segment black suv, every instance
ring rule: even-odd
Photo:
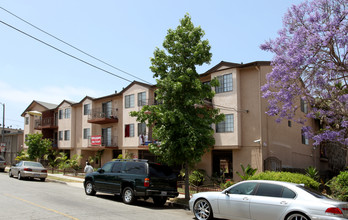
[[[123,202],[127,204],[131,204],[135,202],[137,198],[142,198],[147,199],[151,197],[156,205],[160,206],[164,205],[168,197],[172,198],[178,196],[177,187],[177,175],[167,166],[149,162],[146,160],[116,160],[106,163],[103,167],[98,169],[97,171],[86,175],[84,183],[85,193],[88,195],[94,195],[98,192],[109,193],[122,196]]]

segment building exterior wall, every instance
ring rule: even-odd
[[[213,125],[215,142],[214,147],[202,157],[196,168],[205,170],[209,176],[218,175],[239,180],[236,171],[242,173],[241,164],[245,166],[249,164],[260,172],[269,169],[292,168],[305,168],[312,166],[323,169],[329,169],[328,165],[322,161],[320,157],[319,148],[314,148],[310,140],[307,145],[302,143],[301,129],[302,125],[284,120],[280,123],[275,122],[275,118],[266,114],[268,104],[266,99],[262,99],[261,88],[266,82],[266,74],[272,70],[268,62],[257,62],[244,65],[223,62],[201,75],[201,81],[207,82],[217,77],[231,74],[232,84],[232,90],[218,92],[212,100],[213,108],[219,108],[221,113],[233,118],[233,130],[221,131],[217,132],[217,125]],[[57,107],[56,111],[63,110],[63,118],[58,120],[58,132],[70,130],[70,140],[63,140],[59,140],[58,150],[70,150],[71,154],[82,155],[81,166],[90,156],[94,157],[103,150],[101,160],[94,166],[98,167],[111,160],[120,152],[125,156],[142,159],[145,154],[149,156],[148,147],[141,142],[138,133],[138,123],[135,117],[130,117],[130,111],[140,111],[143,104],[149,105],[154,104],[154,87],[143,83],[135,82],[119,93],[99,98],[87,97],[78,103],[72,104],[65,101]],[[119,121],[103,122],[90,121],[91,114],[84,115],[84,105],[89,103],[91,111],[102,111],[102,104],[110,101],[112,110]],[[90,128],[90,136],[102,135],[102,129],[110,128],[112,137],[117,139],[116,144],[111,146],[92,146],[89,138],[83,138],[85,128]],[[35,132],[32,118],[29,124],[25,126],[24,135]],[[139,93],[145,92],[145,103],[139,104],[138,99]],[[126,135],[126,126],[133,124],[133,135]],[[132,107],[126,106],[126,100],[133,94],[133,103]],[[70,118],[64,118],[64,111],[67,107],[71,109]],[[146,126],[146,132],[148,139],[152,139],[151,129]],[[33,105],[31,110],[45,111],[38,106]],[[305,125],[314,125],[314,121],[308,120]],[[271,159],[277,163],[269,165],[267,161]],[[297,116],[305,114],[298,111]]]

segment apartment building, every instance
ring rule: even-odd
[[[240,164],[249,165],[260,170],[279,170],[283,168],[306,168],[310,166],[314,166],[321,170],[331,169],[320,148],[313,147],[312,142],[302,134],[301,125],[289,121],[275,122],[275,118],[266,115],[267,101],[263,99],[260,89],[262,85],[266,83],[266,74],[271,71],[270,62],[261,61],[244,64],[231,63],[223,61],[200,75],[202,83],[207,83],[217,76],[221,86],[214,88],[216,95],[211,101],[212,107],[220,109],[221,113],[225,114],[225,121],[212,126],[215,131],[215,144],[211,151],[205,154],[196,168],[205,169],[208,175],[224,176],[232,178],[235,171],[241,172]],[[46,138],[51,138],[57,150],[64,151],[71,155],[77,154],[82,156],[81,165],[90,156],[101,154],[101,161],[96,161],[95,166],[99,166],[121,154],[136,158],[154,160],[155,156],[148,151],[148,145],[152,140],[152,131],[144,124],[138,122],[128,114],[132,111],[138,111],[145,105],[155,104],[154,92],[157,87],[134,81],[120,92],[97,98],[87,96],[79,102],[63,101],[57,105],[37,101],[33,101],[22,114],[25,119],[24,136],[29,133],[42,132]],[[315,120],[308,120],[307,125],[315,126]],[[307,106],[299,101],[302,111],[306,110]],[[298,115],[305,114],[299,110]]]

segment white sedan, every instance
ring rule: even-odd
[[[303,186],[303,184],[297,184],[275,181],[255,180],[243,181],[232,186],[221,192],[205,192],[194,194],[189,203],[190,209],[198,220],[203,220],[212,219],[213,217],[237,220],[329,220],[337,220],[348,219],[348,203],[330,199],[322,195]]]

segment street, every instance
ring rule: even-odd
[[[141,200],[134,205],[127,205],[123,204],[121,199],[108,194],[98,194],[95,196],[87,196],[82,188],[54,182],[42,182],[38,180],[23,180],[21,181],[16,178],[9,178],[8,173],[0,172],[0,219],[72,219],[76,220],[93,219],[116,219],[120,220],[127,219],[140,219],[163,220],[178,219],[183,220],[188,219],[192,220],[194,217],[189,211],[178,208],[166,206],[160,208],[153,205],[153,203]]]

